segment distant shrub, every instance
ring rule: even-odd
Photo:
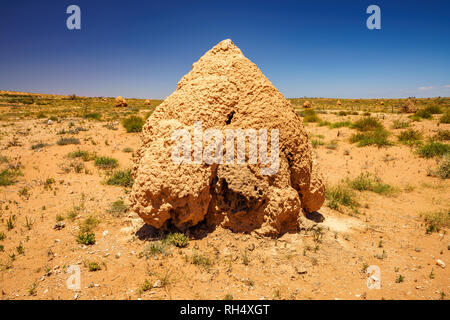
[[[45,143],[38,143],[33,145],[32,145],[31,149],[34,150],[41,149],[49,145]]]
[[[360,191],[370,191],[381,194],[392,194],[395,192],[395,188],[387,184],[383,183],[378,177],[374,176],[369,173],[361,173],[360,175],[352,180],[349,180],[348,183],[351,188]]]
[[[410,126],[410,123],[407,121],[396,119],[398,120],[394,120],[393,123],[392,128],[395,129],[401,129],[406,128]]]
[[[122,121],[122,124],[128,133],[137,132],[141,132],[142,130],[143,125],[145,124],[145,120],[140,117],[136,116],[130,116]]]
[[[86,119],[101,120],[101,116],[102,117],[100,113],[88,113],[83,116]]]
[[[443,129],[439,129],[438,131],[432,138],[433,141],[449,141],[450,139],[450,130]]]
[[[425,119],[432,119],[432,114],[430,110],[426,109],[421,109],[417,111],[416,110],[415,116],[418,117]]]
[[[59,140],[57,142],[58,145],[63,145],[76,144],[80,144],[80,140],[76,138],[72,137],[68,137],[70,138],[62,138]]]
[[[378,130],[361,133],[353,134],[350,138],[350,142],[353,143],[358,143],[358,146],[361,147],[371,145],[376,145],[380,147],[385,146],[389,146],[393,144],[388,140],[389,133],[387,130],[383,129],[378,129]]]
[[[17,182],[16,177],[22,175],[22,173],[18,170],[5,169],[0,171],[0,186],[7,186],[12,185]]]
[[[406,144],[411,145],[417,144],[422,138],[423,137],[423,133],[420,131],[411,128],[407,130],[402,132],[398,135],[398,138],[399,142]]]
[[[47,117],[45,113],[42,111],[41,111],[35,116],[39,119],[42,119]]]
[[[348,121],[343,121],[339,122],[331,123],[329,126],[329,128],[337,128],[346,127],[350,127],[352,126],[352,122]]]
[[[352,127],[360,131],[364,132],[369,131],[373,131],[378,129],[382,129],[383,127],[382,123],[377,119],[372,117],[368,117],[359,120],[354,123]]]
[[[447,179],[450,178],[450,156],[449,154],[445,154],[441,162],[438,167],[434,170],[430,172],[430,175],[439,177],[443,179]]]
[[[328,126],[332,124],[331,122],[327,121],[320,121],[318,124],[318,126],[322,127],[323,126]]]
[[[429,113],[434,114],[441,114],[443,113],[439,106],[434,105],[432,106],[427,106],[424,110]]]
[[[84,161],[90,161],[95,159],[97,154],[82,150],[78,150],[68,154],[68,157],[73,158],[80,158]]]
[[[118,165],[118,160],[110,157],[97,157],[95,160],[94,165],[102,169],[112,169],[117,167]]]
[[[312,109],[308,109],[304,111],[304,115],[303,119],[305,123],[319,122],[321,121],[316,112]]]
[[[438,142],[431,142],[429,143],[424,145],[420,147],[417,151],[420,156],[426,158],[431,158],[437,156],[442,156],[450,152],[450,145],[445,144]]]
[[[446,124],[450,123],[450,111],[448,110],[447,110],[440,119],[439,123],[446,123]]]
[[[321,145],[324,145],[324,142],[322,140],[316,139],[312,138],[314,139],[311,139],[311,146],[312,144],[313,148],[316,148]]]
[[[127,170],[120,170],[113,173],[112,176],[105,182],[109,185],[121,186],[126,187],[131,187],[133,184],[133,180],[131,174],[131,170],[129,169]]]

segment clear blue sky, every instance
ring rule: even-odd
[[[450,96],[450,1],[381,1],[337,0],[331,1],[233,1],[195,0],[173,1],[134,1],[60,0],[54,1],[17,0],[1,2],[0,15],[0,89],[34,92],[91,96],[118,96],[145,98],[164,98],[175,90],[178,81],[204,53],[221,40],[230,38],[263,72],[286,97],[316,96],[345,98],[374,97],[409,97]],[[71,3],[81,7],[81,30],[71,31],[66,28],[66,9]],[[366,9],[371,3],[381,7],[381,30],[367,30],[366,25]]]

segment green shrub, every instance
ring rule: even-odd
[[[101,269],[100,265],[96,262],[89,262],[88,264],[88,268],[90,272],[93,272],[101,270]]]
[[[352,180],[349,180],[348,183],[351,188],[360,191],[370,191],[381,194],[393,194],[396,190],[395,188],[387,184],[382,183],[382,182],[379,178],[374,176],[369,173],[361,173],[360,175]]]
[[[86,119],[101,120],[101,116],[102,117],[100,113],[88,113],[83,116]]]
[[[187,246],[189,242],[189,238],[185,235],[181,233],[170,233],[170,234],[166,236],[165,241],[170,244],[180,248],[186,247]]]
[[[433,136],[431,140],[436,141],[449,141],[450,139],[450,130],[443,129],[439,129],[437,133]]]
[[[421,109],[417,111],[416,111],[414,115],[417,117],[425,119],[432,119],[432,114],[430,110],[426,109]]]
[[[91,245],[95,244],[96,240],[95,239],[95,234],[91,232],[80,232],[77,237],[77,242],[81,244],[87,245]]]
[[[17,182],[16,178],[17,176],[21,176],[22,174],[19,170],[15,170],[5,169],[1,171],[0,172],[0,186],[7,186],[12,185]]]
[[[399,142],[410,145],[414,145],[418,143],[422,138],[423,137],[423,133],[420,131],[411,128],[407,130],[402,132],[398,135],[398,138]]]
[[[130,116],[122,121],[122,124],[128,133],[137,132],[141,132],[142,130],[142,128],[145,122],[145,120],[140,117],[136,116]]]
[[[438,232],[443,228],[449,228],[450,226],[450,211],[440,211],[438,212],[428,213],[424,215],[424,220],[426,227],[426,233]]]
[[[450,110],[447,110],[440,119],[439,121],[440,123],[444,123],[446,124],[450,123]]]
[[[323,141],[319,139],[313,139],[315,138],[311,139],[311,145],[314,147],[312,148],[316,148],[321,145],[324,145],[324,142]]]
[[[438,142],[431,142],[427,144],[420,147],[417,151],[420,156],[426,158],[431,158],[437,156],[442,156],[450,152],[450,145],[445,144]]]
[[[127,170],[120,170],[113,173],[112,176],[105,182],[109,185],[121,186],[126,187],[131,187],[133,184],[133,180],[131,174],[131,170],[129,169]]]
[[[388,146],[392,145],[392,143],[388,141],[389,132],[387,130],[383,129],[378,129],[378,130],[361,133],[353,134],[350,138],[350,142],[353,143],[358,143],[358,146],[361,147],[371,145],[376,145],[380,147],[384,146]]]
[[[430,175],[439,177],[443,179],[447,179],[450,178],[450,156],[449,154],[445,154],[447,155],[444,155],[443,159],[439,165],[436,169],[430,172]]]
[[[95,160],[94,165],[102,169],[112,169],[117,167],[118,165],[118,160],[110,157],[106,157],[102,156],[103,157],[97,157]]]
[[[359,205],[355,198],[356,196],[352,190],[342,183],[335,186],[327,187],[326,190],[326,198],[328,201],[328,207],[337,211],[344,212],[344,208],[342,207],[347,207],[351,209],[356,213]]]
[[[208,269],[211,267],[212,263],[212,262],[207,256],[194,252],[191,258],[191,263],[198,266],[203,267],[206,269]]]
[[[440,107],[439,106],[433,105],[434,106],[429,106],[425,108],[426,111],[432,114],[441,114],[443,113]]]
[[[311,109],[308,109],[304,111],[304,115],[303,119],[305,123],[319,122],[321,121],[319,117],[317,115],[315,111]]]
[[[118,200],[114,202],[113,202],[110,209],[107,210],[107,212],[111,214],[115,217],[119,217],[121,216],[128,211],[129,207],[125,204],[123,200]]]
[[[348,121],[343,121],[339,122],[331,123],[329,126],[329,128],[333,129],[333,128],[350,127],[352,126],[352,122]]]
[[[90,161],[95,159],[97,154],[82,150],[78,150],[68,154],[68,157],[73,158],[80,158],[84,161]]]
[[[381,122],[377,119],[372,117],[368,117],[359,120],[355,122],[352,126],[354,128],[362,132],[378,130],[383,128],[383,126]]]
[[[42,149],[43,148],[49,145],[45,143],[36,143],[38,144],[33,144],[31,147],[32,150]]]
[[[68,137],[70,138],[62,138],[59,140],[57,142],[58,145],[63,145],[76,144],[80,144],[80,143],[79,139],[72,137]]]
[[[396,119],[398,120],[394,120],[393,123],[392,128],[395,129],[401,129],[406,128],[410,126],[410,123],[407,121]]]

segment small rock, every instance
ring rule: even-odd
[[[153,285],[154,288],[159,288],[163,285],[162,284],[160,280],[156,280],[154,284]]]
[[[65,227],[65,223],[63,222],[57,222],[53,228],[53,229],[58,230],[60,230],[64,228]]]
[[[436,262],[437,265],[443,268],[445,268],[446,264],[441,260],[439,258]]]

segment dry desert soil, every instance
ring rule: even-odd
[[[167,235],[146,227],[138,216],[127,209],[129,189],[128,169],[132,166],[132,158],[140,143],[140,133],[127,133],[121,121],[134,114],[145,119],[161,101],[153,100],[149,106],[142,100],[130,99],[126,108],[115,108],[113,98],[85,98],[1,92],[0,107],[0,258],[0,299],[447,299],[450,295],[450,240],[448,235],[450,200],[448,173],[448,143],[450,124],[439,120],[448,113],[450,99],[416,100],[419,111],[431,105],[439,105],[442,112],[426,116],[400,113],[401,100],[344,100],[338,105],[335,100],[309,99],[315,112],[302,109],[304,99],[291,99],[292,105],[305,118],[305,125],[327,187],[327,200],[319,211],[302,218],[298,232],[285,234],[277,238],[264,238],[249,234],[234,233],[221,227],[211,230],[199,227],[185,234],[190,240],[185,247],[178,247],[165,240]],[[366,133],[353,126],[359,119],[377,119],[389,133],[386,146],[371,145],[363,146],[351,142],[352,135]],[[77,291],[69,290],[66,283],[70,275],[66,272],[74,264],[81,269],[81,288]],[[379,267],[380,288],[368,288],[367,283],[369,266]],[[425,154],[430,143],[447,146],[441,154]],[[399,141],[398,135],[413,128],[418,137]],[[94,244],[79,243],[82,232],[95,235]],[[120,171],[123,179],[109,180]],[[122,185],[107,184],[118,180]]]

